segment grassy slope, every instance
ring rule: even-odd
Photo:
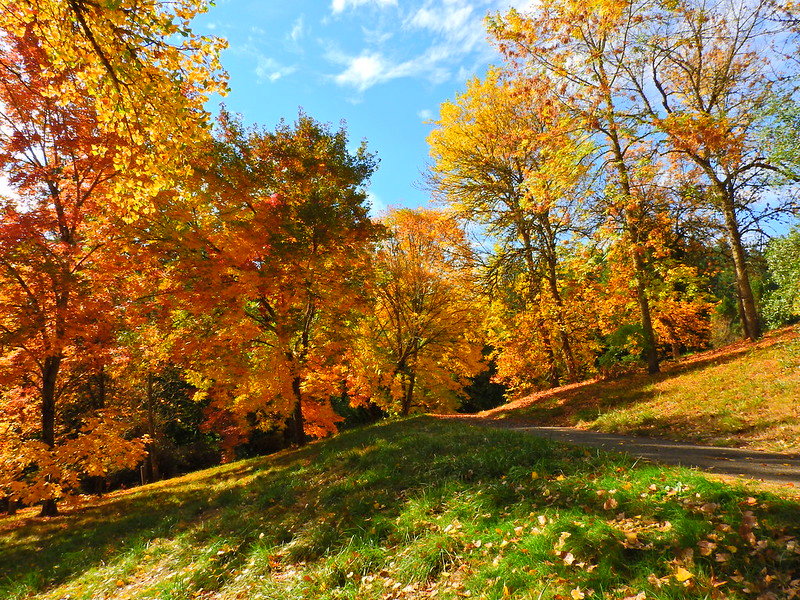
[[[120,598],[319,599],[437,598],[542,599],[792,598],[800,594],[800,507],[796,501],[707,480],[691,471],[661,468],[591,451],[566,448],[511,431],[474,428],[463,424],[420,417],[349,432],[301,450],[228,465],[108,497],[53,519],[31,519],[30,514],[0,519],[0,599]]]
[[[664,372],[655,376],[641,374],[610,381],[591,381],[535,394],[480,415],[487,418],[529,421],[539,425],[572,425],[609,432],[642,434],[728,446],[737,446],[776,451],[800,451],[800,338],[795,327],[770,332],[756,345],[740,343],[718,350],[698,354],[664,366]]]

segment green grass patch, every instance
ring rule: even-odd
[[[129,599],[374,599],[405,598],[566,599],[788,598],[800,593],[800,512],[795,501],[708,480],[691,471],[636,464],[624,457],[562,446],[513,431],[488,430],[427,418],[414,418],[351,431],[301,450],[235,463],[115,496],[52,519],[8,518],[0,520],[0,599]]]
[[[575,425],[612,433],[645,435],[717,445],[776,451],[800,451],[800,353],[796,327],[770,332],[756,344],[738,343],[725,348],[693,355],[678,362],[666,363],[662,373],[656,375],[636,374],[610,381],[595,381],[542,392],[506,407],[495,409],[492,415],[495,419],[522,420],[539,425]]]

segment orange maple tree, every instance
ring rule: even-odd
[[[223,113],[217,139],[205,165],[197,172],[204,182],[191,228],[181,239],[183,258],[176,262],[172,277],[183,282],[183,311],[193,318],[185,320],[192,333],[182,349],[193,360],[193,383],[212,397],[226,423],[232,419],[246,429],[246,421],[253,418],[261,428],[288,427],[294,443],[304,444],[308,435],[321,436],[334,431],[337,419],[329,398],[342,394],[347,379],[346,348],[364,296],[364,284],[369,272],[370,249],[380,230],[368,217],[365,186],[377,163],[364,145],[351,153],[344,128],[335,131],[302,113],[295,124],[282,123],[273,131],[244,128],[237,119]]]
[[[65,105],[52,96],[51,90],[65,74],[53,73],[33,34],[20,37],[5,34],[0,42],[2,129],[0,136],[0,167],[18,196],[2,200],[0,227],[0,408],[5,427],[0,428],[3,467],[0,485],[5,494],[28,503],[43,501],[42,514],[56,514],[56,500],[75,489],[80,476],[102,474],[112,467],[132,466],[142,455],[142,443],[124,440],[125,427],[99,394],[90,410],[79,415],[71,428],[62,418],[65,406],[88,375],[102,375],[103,367],[111,361],[117,303],[113,293],[121,265],[117,261],[117,232],[113,222],[114,201],[108,194],[117,171],[114,153],[95,149],[122,147],[125,143],[100,129],[92,97]]]

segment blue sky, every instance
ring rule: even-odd
[[[300,107],[312,118],[336,125],[344,119],[353,145],[366,138],[370,150],[377,153],[381,163],[369,186],[374,212],[393,205],[420,206],[428,203],[428,195],[418,187],[429,154],[425,140],[431,126],[424,121],[437,117],[440,104],[465,88],[465,81],[499,59],[487,41],[482,20],[488,12],[505,11],[512,3],[521,8],[523,3],[504,0],[219,0],[205,14],[194,20],[195,32],[227,38],[229,45],[221,59],[229,74],[230,93],[223,101],[230,111],[242,114],[245,122],[273,128],[281,118],[294,122]]]

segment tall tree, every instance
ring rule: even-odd
[[[130,208],[149,205],[154,191],[169,188],[189,174],[188,149],[206,134],[210,124],[204,105],[212,93],[225,93],[225,77],[218,60],[224,41],[193,34],[190,21],[208,5],[201,0],[144,0],[112,2],[97,2],[86,0],[4,0],[0,5],[2,12],[1,29],[10,35],[35,40],[53,74],[50,93],[65,105],[82,102],[85,96],[96,98],[97,128],[127,142],[115,151],[117,163],[126,167],[114,184]]]
[[[449,207],[464,221],[479,225],[494,245],[491,269],[519,270],[526,282],[522,300],[532,314],[540,312],[533,320],[547,359],[551,385],[558,385],[561,380],[559,365],[563,365],[567,380],[576,381],[580,370],[573,349],[573,333],[560,279],[560,248],[579,228],[579,215],[590,177],[585,162],[592,149],[550,98],[526,94],[527,90],[515,88],[513,78],[496,69],[489,71],[483,80],[473,79],[455,101],[442,104],[440,117],[428,140],[433,161],[429,171],[428,183],[436,199]],[[552,305],[551,319],[546,319],[536,305]],[[555,326],[551,335],[548,320]]]
[[[634,291],[638,306],[648,369],[652,374],[660,370],[647,288],[646,233],[643,227],[648,191],[637,172],[638,166],[648,159],[642,145],[644,131],[635,115],[629,111],[621,63],[632,59],[626,35],[641,16],[633,4],[626,2],[597,2],[578,4],[564,0],[546,0],[532,13],[523,15],[512,9],[506,16],[495,16],[489,20],[489,29],[500,50],[525,80],[530,94],[548,96],[592,134],[596,147],[602,151],[606,181],[606,213],[621,223],[634,273]]]
[[[88,449],[92,437],[79,434],[93,432],[102,437],[121,430],[101,415],[106,406],[101,393],[92,407],[98,411],[76,431],[66,431],[58,420],[60,400],[67,398],[81,372],[102,377],[103,365],[108,362],[114,333],[115,298],[111,295],[118,270],[125,266],[117,262],[117,232],[109,219],[115,204],[109,195],[119,158],[112,149],[125,147],[125,142],[99,127],[95,101],[89,95],[67,104],[53,97],[52,91],[67,75],[52,71],[48,58],[30,31],[23,38],[5,34],[0,42],[0,67],[4,75],[0,84],[0,166],[18,197],[3,200],[0,227],[0,383],[5,389],[4,401],[30,404],[17,413],[20,418],[38,414],[39,425],[19,422],[3,433],[14,436],[23,451],[4,457],[18,466],[9,470],[15,495],[28,502],[43,501],[43,515],[56,514],[56,500],[74,486],[82,468],[74,445],[80,441]],[[139,458],[142,449],[138,443],[128,444],[118,437],[118,460],[125,465]],[[14,476],[27,473],[27,484]],[[8,437],[1,446],[12,448]]]
[[[482,321],[482,304],[474,276],[472,251],[464,232],[451,217],[434,210],[397,209],[389,213],[383,221],[391,234],[377,248],[376,263],[375,305],[371,316],[363,322],[369,357],[363,362],[378,375],[373,383],[378,401],[386,409],[404,415],[419,409],[437,411],[453,409],[459,394],[473,376],[485,369],[481,359],[483,345],[480,336]]]
[[[371,252],[380,230],[368,217],[365,186],[377,163],[364,144],[351,153],[344,127],[335,131],[302,113],[294,125],[282,122],[274,132],[245,128],[235,119],[224,113],[220,123],[219,136],[202,177],[204,188],[192,230],[185,233],[185,247],[195,252],[176,263],[175,278],[184,280],[188,310],[197,313],[196,324],[208,331],[191,350],[197,357],[199,370],[219,405],[240,415],[255,414],[264,428],[288,422],[295,443],[304,444],[309,433],[318,436],[334,431],[335,416],[329,398],[340,394],[346,368],[343,359],[358,307],[363,299]]]
[[[744,221],[763,201],[763,193],[752,186],[771,174],[793,178],[791,171],[781,164],[780,152],[769,153],[771,143],[760,134],[764,127],[772,131],[774,120],[769,110],[777,95],[790,104],[798,83],[796,61],[787,60],[792,29],[779,20],[780,13],[775,3],[765,0],[752,2],[725,0],[715,3],[696,1],[654,5],[628,42],[639,57],[636,62],[618,61],[619,68],[624,69],[631,93],[645,117],[665,138],[669,149],[695,165],[707,188],[707,199],[722,218],[734,265],[744,336],[755,341],[761,333],[758,311],[750,280],[744,241]],[[796,210],[796,204],[791,202],[781,207],[772,206],[766,213],[770,217],[778,210]]]

